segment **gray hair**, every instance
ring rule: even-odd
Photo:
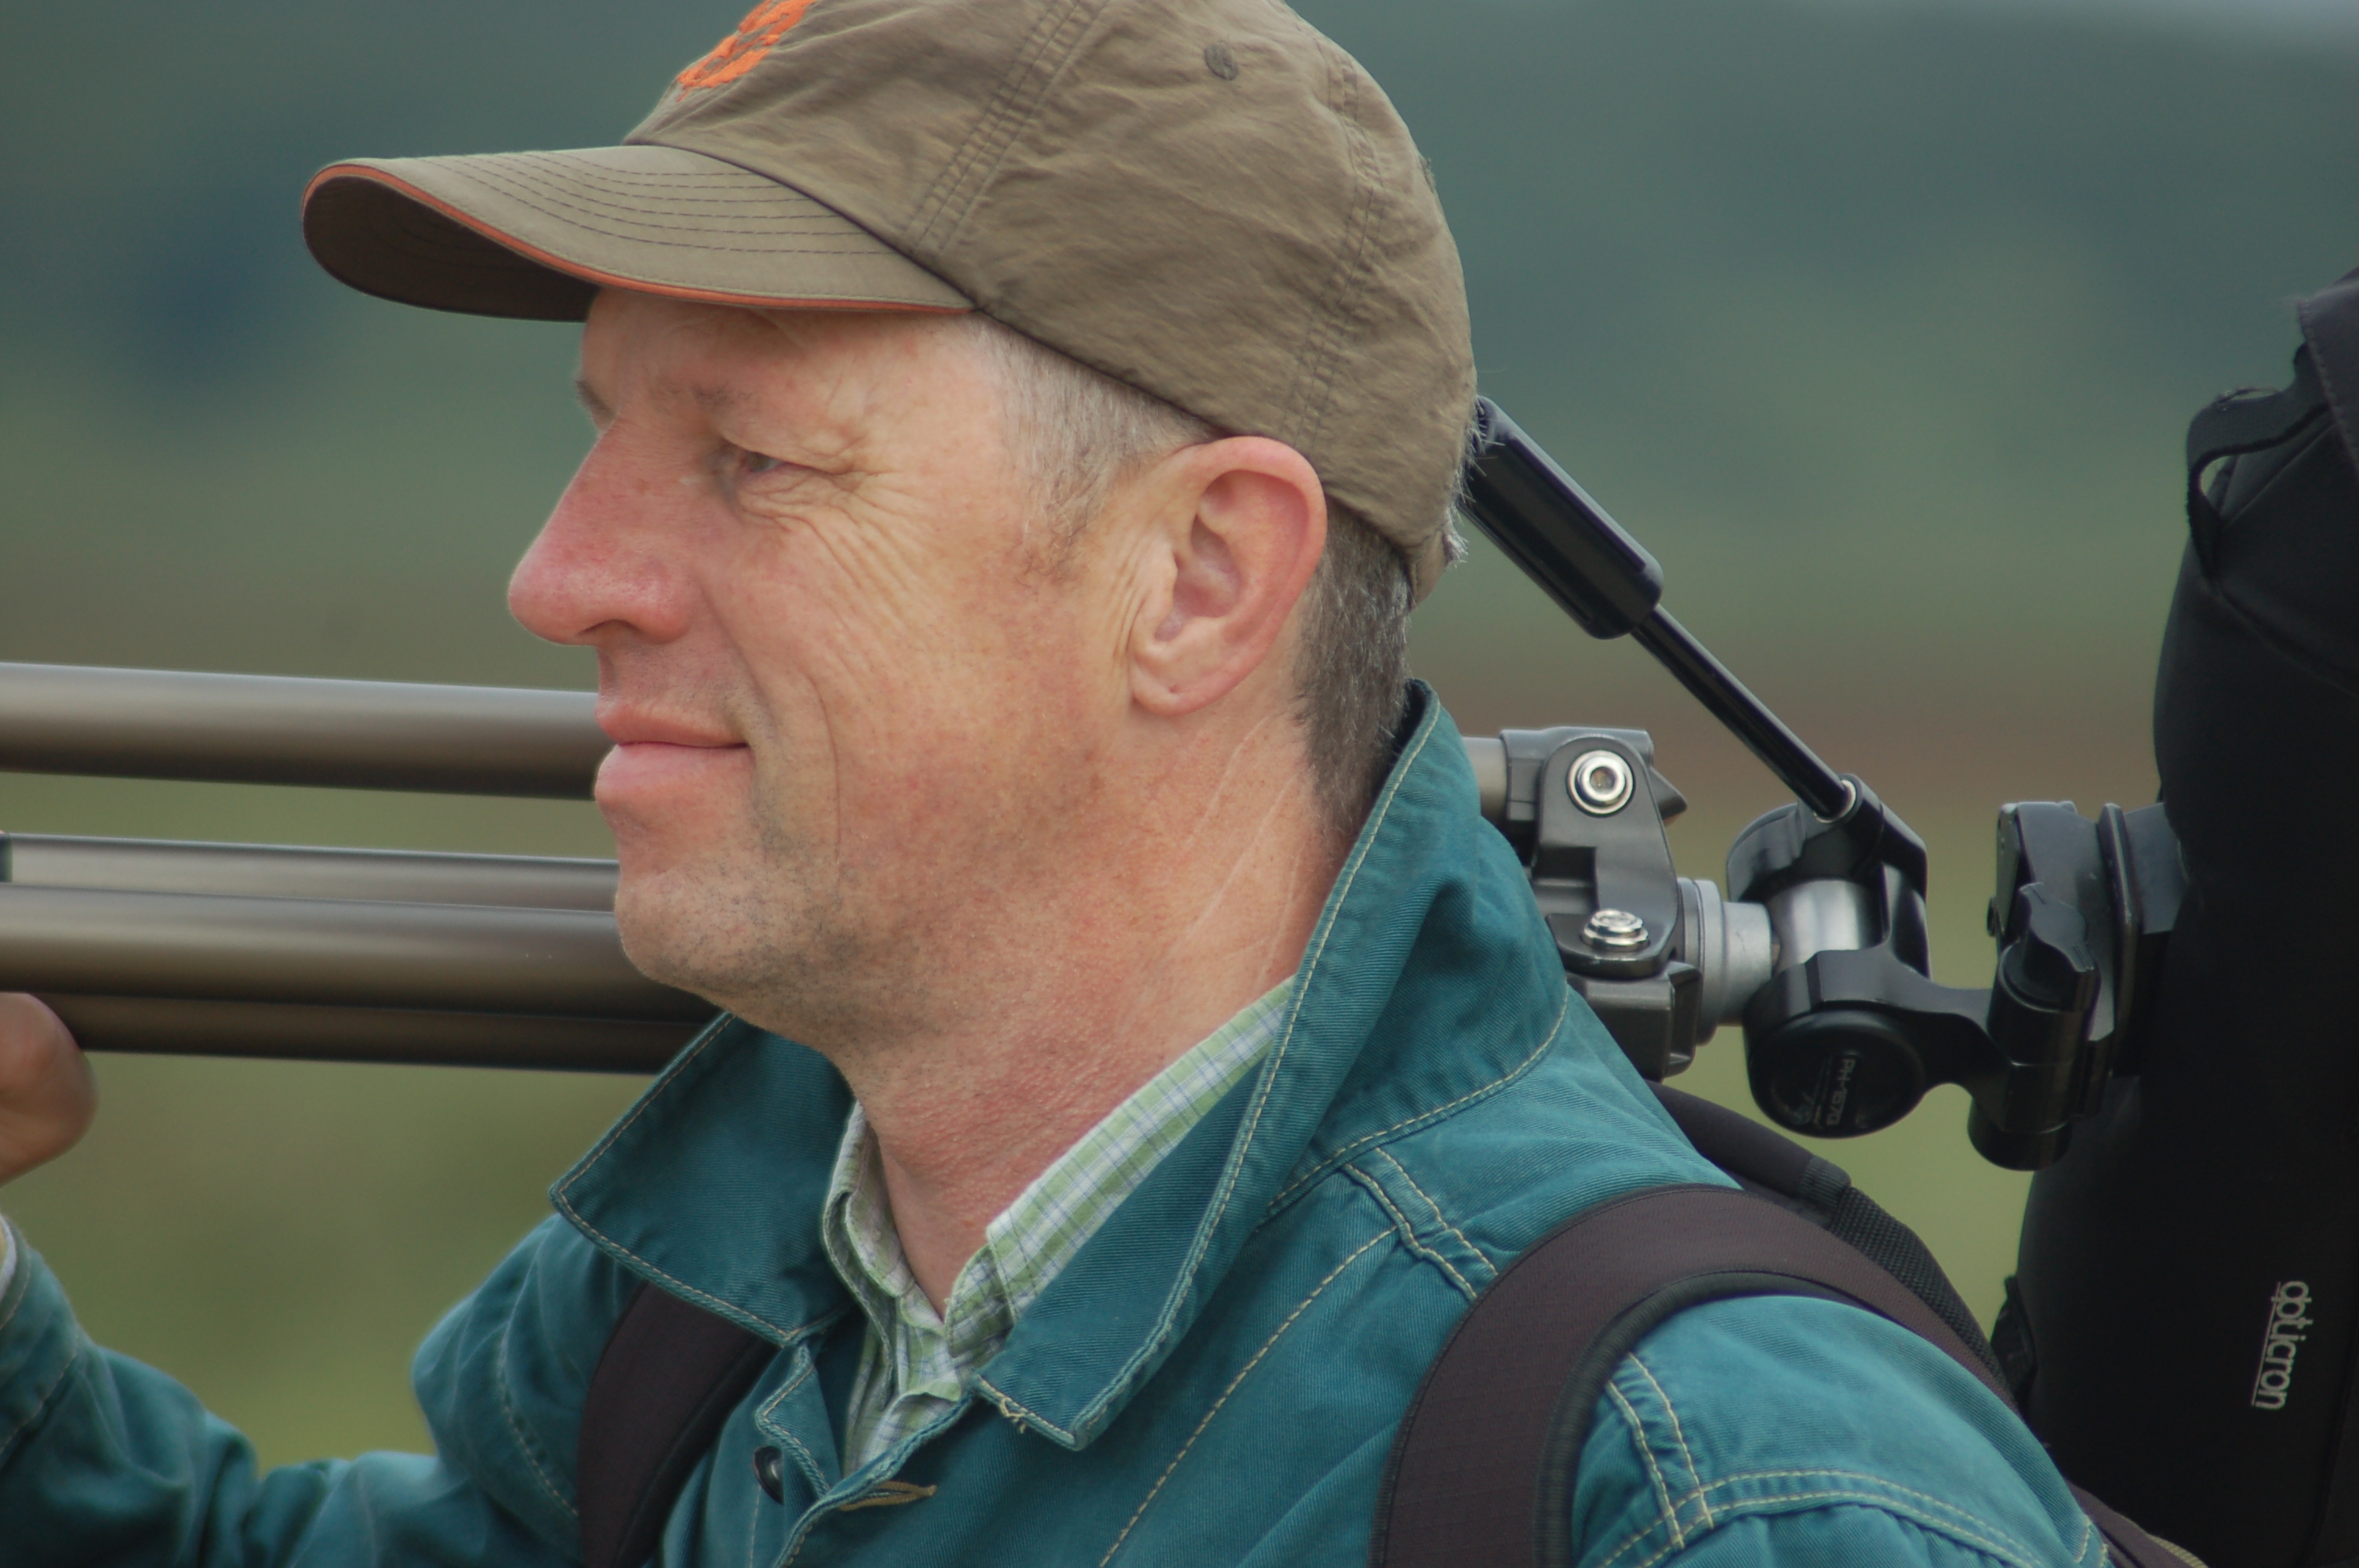
[[[1390,762],[1408,679],[1408,628],[1413,596],[1408,562],[1387,539],[1330,496],[1325,551],[1304,596],[1295,697],[1323,817],[1340,837],[1355,835]],[[1186,412],[1057,352],[978,312],[960,321],[982,347],[1006,391],[1009,445],[1027,469],[1051,536],[1040,543],[1049,563],[1063,563],[1122,477],[1181,448],[1219,438],[1221,431]],[[1463,550],[1445,522],[1450,559]]]

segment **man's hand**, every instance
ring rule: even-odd
[[[92,1119],[97,1091],[87,1061],[63,1023],[47,1006],[27,994],[0,993],[0,1183],[6,1182],[61,1154],[79,1140]]]

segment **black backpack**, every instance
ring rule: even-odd
[[[2222,397],[2194,417],[2187,439],[2189,541],[2162,647],[2154,708],[2155,761],[2188,881],[2158,990],[2098,1116],[2076,1128],[2068,1153],[2033,1181],[2009,1307],[1994,1331],[2027,1419],[2065,1470],[2207,1559],[2256,1568],[2359,1563],[2359,1026],[2347,989],[2359,928],[2359,272],[2299,305],[2302,341],[2290,385]]]
[[[1878,1313],[1940,1346],[2011,1405],[1997,1357],[1920,1239],[1858,1191],[1841,1169],[1762,1126],[1697,1098],[1656,1086],[1656,1094],[1698,1150],[1741,1185],[1656,1187],[1584,1212],[1526,1251],[1477,1298],[1428,1372],[1397,1433],[1380,1497],[1370,1557],[1373,1568],[1503,1568],[1571,1563],[1570,1491],[1575,1460],[1605,1377],[1647,1332],[1678,1311],[1708,1301],[1773,1292],[1828,1297]],[[643,1285],[625,1308],[592,1377],[582,1423],[576,1482],[585,1568],[641,1568],[681,1487],[775,1349],[766,1341],[672,1295]],[[2136,1568],[2186,1568],[2187,1560],[2075,1488],[2118,1563]]]

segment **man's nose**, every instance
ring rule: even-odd
[[[507,596],[511,614],[529,632],[553,643],[603,646],[620,641],[669,642],[687,628],[690,575],[676,546],[688,535],[681,520],[662,514],[662,500],[681,489],[644,471],[645,462],[613,440],[610,434],[595,444],[511,577]]]

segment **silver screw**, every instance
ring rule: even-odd
[[[1576,805],[1590,815],[1605,816],[1620,811],[1632,798],[1635,781],[1629,765],[1619,753],[1600,748],[1582,754],[1574,761],[1568,775],[1568,789]]]
[[[1607,950],[1626,951],[1644,947],[1649,940],[1649,933],[1643,918],[1630,912],[1615,909],[1599,909],[1589,917],[1583,927],[1583,938],[1593,946]]]

